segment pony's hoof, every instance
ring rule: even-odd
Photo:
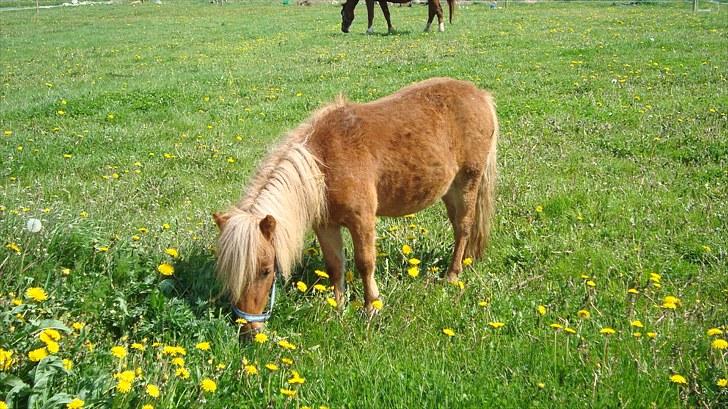
[[[459,275],[457,272],[451,271],[452,272],[448,272],[446,276],[447,282],[450,284],[454,284],[458,282],[459,280]]]
[[[373,34],[374,32],[373,28],[368,28],[366,32],[366,34]]]
[[[445,31],[445,27],[444,23],[440,23],[438,29],[439,32],[443,32]]]
[[[423,31],[424,32],[426,33],[430,31],[430,26],[429,24],[427,25],[426,26]]]

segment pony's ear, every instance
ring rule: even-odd
[[[213,213],[213,218],[219,229],[222,230],[222,229],[227,221],[229,220],[230,216],[227,214]]]
[[[267,240],[271,240],[276,227],[276,221],[274,217],[270,215],[266,215],[261,221],[260,224],[260,228],[263,235]]]

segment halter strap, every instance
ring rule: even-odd
[[[276,283],[279,276],[281,276],[280,270],[276,264],[275,275],[271,290],[268,310],[260,314],[253,314],[247,313],[237,308],[235,304],[231,302],[231,308],[235,316],[244,320],[250,323],[259,323],[266,322],[270,317],[273,311],[275,303],[276,297]]]

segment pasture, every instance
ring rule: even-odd
[[[554,407],[722,407],[728,404],[728,130],[728,9],[713,4],[711,12],[692,14],[687,4],[523,4],[492,10],[485,5],[460,6],[444,33],[423,33],[427,7],[390,7],[397,33],[389,36],[378,8],[374,35],[365,35],[366,9],[361,3],[350,35],[340,33],[339,7],[325,4],[304,7],[259,1],[232,2],[222,6],[183,0],[133,6],[125,4],[0,13],[0,402],[0,407],[170,408],[193,407],[385,408]],[[415,81],[442,75],[471,81],[495,95],[501,128],[496,216],[486,258],[466,267],[458,284],[448,285],[440,277],[451,256],[452,233],[442,204],[407,218],[379,219],[377,277],[384,305],[371,322],[361,315],[362,286],[355,273],[349,277],[349,303],[334,309],[318,246],[311,235],[302,264],[282,291],[264,335],[249,343],[238,343],[238,328],[214,279],[216,227],[210,215],[237,202],[250,175],[278,138],[341,93],[357,103],[377,99]],[[348,268],[353,270],[351,247],[347,245]]]

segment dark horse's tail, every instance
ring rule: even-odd
[[[447,0],[449,12],[449,21],[451,25],[454,12],[454,4],[455,0]]]

